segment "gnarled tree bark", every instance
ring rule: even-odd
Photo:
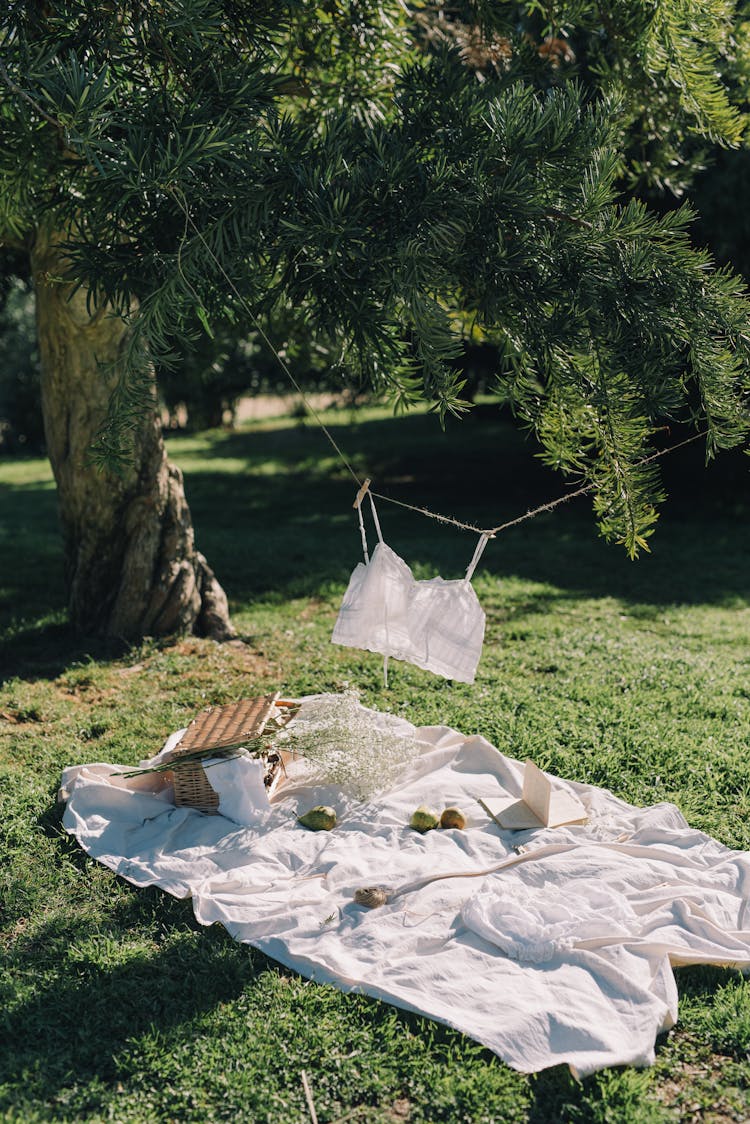
[[[155,405],[138,423],[134,433],[133,459],[121,477],[91,466],[87,452],[105,420],[128,327],[109,307],[87,308],[86,293],[61,280],[65,267],[58,236],[39,231],[32,254],[41,364],[42,401],[47,448],[56,481],[63,536],[71,622],[79,632],[132,640],[192,632],[223,640],[233,636],[226,596],[203,555],[195,547],[194,534],[180,470],[167,459]]]

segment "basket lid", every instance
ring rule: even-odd
[[[174,751],[176,757],[185,752],[201,749],[219,749],[237,745],[259,735],[263,729],[279,696],[279,692],[269,695],[256,697],[221,706],[209,707],[194,718]]]

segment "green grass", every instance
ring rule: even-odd
[[[750,986],[738,973],[705,968],[679,970],[680,1024],[661,1041],[652,1071],[605,1071],[579,1084],[562,1068],[525,1078],[458,1033],[370,1000],[309,983],[229,938],[220,927],[197,927],[189,903],[132,887],[91,861],[62,830],[54,790],[66,764],[97,760],[138,761],[202,706],[280,687],[290,694],[358,686],[367,702],[405,714],[415,722],[447,722],[565,776],[605,786],[634,803],[673,800],[693,824],[732,846],[750,849],[750,529],[746,458],[733,457],[704,472],[698,451],[687,449],[663,462],[671,497],[650,554],[635,564],[597,538],[588,504],[581,500],[508,532],[489,545],[474,583],[489,618],[485,650],[475,686],[451,684],[409,666],[395,665],[386,693],[379,658],[328,643],[340,595],[360,551],[350,481],[315,427],[277,419],[236,432],[174,438],[170,451],[184,470],[199,542],[225,585],[244,644],[221,646],[199,640],[143,645],[125,652],[73,637],[67,627],[54,491],[46,462],[31,459],[0,462],[0,659],[7,678],[0,694],[0,1121],[308,1121],[300,1073],[308,1072],[320,1124],[419,1122],[649,1124],[658,1121],[747,1121],[750,1116]],[[501,416],[484,409],[446,434],[425,414],[394,420],[377,410],[326,416],[359,471],[374,474],[380,490],[478,523],[497,523],[565,490]],[[459,576],[473,552],[473,537],[381,504],[385,536],[421,575]]]

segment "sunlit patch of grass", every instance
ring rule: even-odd
[[[320,1123],[374,1124],[607,1122],[625,1124],[706,1119],[716,1103],[724,1120],[740,1121],[750,1088],[747,981],[735,973],[692,969],[680,972],[681,1023],[661,1042],[654,1071],[608,1071],[580,1083],[560,1068],[528,1079],[459,1034],[370,1000],[304,981],[216,929],[196,926],[189,903],[131,887],[91,861],[62,830],[54,796],[63,766],[97,759],[137,763],[203,706],[280,688],[290,694],[358,687],[366,702],[425,723],[444,723],[486,736],[503,751],[568,777],[605,786],[635,804],[673,800],[692,823],[734,847],[750,848],[750,647],[749,521],[743,488],[710,490],[698,462],[683,459],[673,472],[672,495],[650,556],[635,564],[597,538],[586,502],[539,518],[491,541],[474,582],[487,614],[487,640],[475,685],[452,684],[395,660],[386,692],[379,657],[329,643],[343,588],[362,551],[352,504],[354,485],[316,427],[275,418],[234,432],[170,438],[170,452],[184,469],[199,542],[226,587],[243,644],[223,645],[195,639],[114,649],[72,636],[65,625],[65,598],[49,468],[42,460],[0,461],[0,532],[5,549],[25,564],[2,568],[0,634],[6,682],[0,693],[0,1120],[212,1121],[228,1119],[287,1124],[308,1118],[300,1071],[309,1073]],[[432,417],[398,419],[372,408],[353,424],[339,411],[325,414],[358,472],[373,474],[379,491],[484,525],[513,516],[564,490],[500,416],[484,413],[442,434]],[[475,537],[380,503],[384,534],[420,575],[461,576],[474,548]]]

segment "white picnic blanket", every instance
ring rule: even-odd
[[[172,805],[168,788],[154,775],[127,780],[113,775],[126,767],[103,763],[69,768],[63,774],[64,824],[88,853],[137,886],[155,885],[178,897],[191,896],[199,923],[221,922],[235,939],[252,945],[311,979],[367,994],[430,1017],[466,1033],[523,1073],[566,1062],[579,1076],[613,1064],[651,1065],[656,1036],[677,1020],[677,992],[671,965],[701,963],[750,968],[750,853],[735,852],[690,827],[675,806],[632,807],[601,788],[570,783],[590,815],[587,825],[522,832],[501,831],[480,808],[476,797],[520,796],[524,766],[500,754],[487,740],[440,726],[415,729],[422,752],[390,790],[364,806],[312,781],[304,770],[280,790],[272,805],[245,825]],[[469,816],[466,830],[437,830],[421,835],[407,827],[413,809],[422,802],[439,808],[458,804]],[[333,832],[309,832],[296,823],[295,814],[319,803],[335,805],[339,821]],[[353,902],[357,888],[386,884],[391,894],[385,907],[369,910]]]

